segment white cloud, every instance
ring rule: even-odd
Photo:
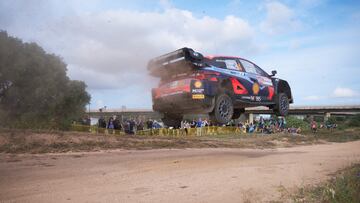
[[[104,106],[104,102],[101,100],[97,100],[96,103],[96,107],[99,108],[103,108]]]
[[[167,1],[162,1],[166,9],[162,11],[143,12],[132,10],[107,10],[95,12],[71,12],[64,16],[60,15],[54,16],[46,11],[47,6],[42,6],[40,11],[34,7],[25,13],[32,16],[48,14],[48,17],[36,22],[23,17],[20,12],[7,14],[8,18],[12,15],[13,23],[0,25],[5,27],[9,34],[17,36],[28,41],[34,41],[38,43],[50,52],[54,52],[63,57],[68,66],[71,78],[85,81],[91,89],[124,88],[130,86],[142,86],[148,90],[156,81],[149,77],[146,68],[147,61],[153,57],[185,46],[193,48],[198,51],[213,54],[220,49],[223,54],[245,53],[252,52],[257,49],[253,41],[254,31],[247,21],[237,17],[229,15],[222,19],[207,16],[199,17],[194,16],[190,11],[172,8]],[[25,29],[21,29],[26,24],[33,24]],[[59,7],[59,11],[69,9]],[[7,10],[0,8],[0,13]],[[21,21],[15,20],[21,16]]]
[[[297,30],[301,27],[301,23],[300,21],[296,19],[295,12],[282,3],[276,1],[274,2],[269,2],[265,5],[266,9],[266,17],[265,19],[260,25],[261,30],[269,34],[277,34],[286,33],[292,31]]]
[[[344,98],[355,97],[359,95],[357,92],[349,88],[337,87],[333,92],[333,97]]]
[[[316,101],[321,99],[321,97],[316,95],[310,95],[312,96],[308,96],[304,97],[304,100],[311,101]]]

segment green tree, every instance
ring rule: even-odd
[[[90,102],[90,97],[86,90],[86,86],[84,82],[70,80],[66,74],[66,65],[60,57],[52,54],[48,54],[39,46],[35,43],[24,43],[20,40],[16,38],[8,36],[3,30],[0,34],[0,125],[8,127],[39,128],[64,128],[68,127],[72,119],[79,118],[85,111],[86,104]]]

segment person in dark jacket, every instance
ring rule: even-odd
[[[98,127],[101,128],[106,128],[106,122],[103,116],[101,116],[98,121]]]
[[[135,133],[135,129],[134,128],[136,124],[134,120],[132,119],[130,119],[129,122],[129,134],[134,134]]]
[[[147,129],[152,129],[153,127],[153,122],[150,118],[146,123],[147,125]]]
[[[119,116],[116,116],[113,122],[114,126],[115,131],[116,130],[120,130],[121,132],[122,128],[121,123],[120,124]]]

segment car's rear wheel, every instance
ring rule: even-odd
[[[280,93],[277,97],[275,103],[274,111],[276,115],[281,116],[286,116],[288,114],[289,108],[289,100],[286,94],[284,93]]]
[[[163,116],[162,120],[167,127],[169,127],[180,128],[182,119],[183,119],[183,116],[182,115],[174,114],[164,114],[164,118]]]
[[[223,93],[216,97],[214,110],[210,113],[210,117],[212,121],[216,123],[221,125],[226,124],[231,121],[234,112],[233,103],[231,99],[227,94]]]

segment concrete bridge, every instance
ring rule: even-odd
[[[324,116],[324,120],[327,120],[331,115],[338,116],[346,116],[360,114],[360,105],[339,105],[337,106],[290,106],[289,115],[294,115],[317,116]],[[160,119],[162,115],[157,112],[155,112],[150,109],[105,109],[101,112],[98,110],[90,110],[89,114],[92,117],[97,117],[104,116],[108,117],[113,115],[117,115],[125,118],[129,118],[131,117],[136,118],[140,116],[144,119],[152,118],[155,119]],[[266,107],[254,107],[250,108],[246,108],[245,113],[246,118],[251,122],[253,121],[254,115],[263,114],[273,114],[272,110],[271,110]]]

